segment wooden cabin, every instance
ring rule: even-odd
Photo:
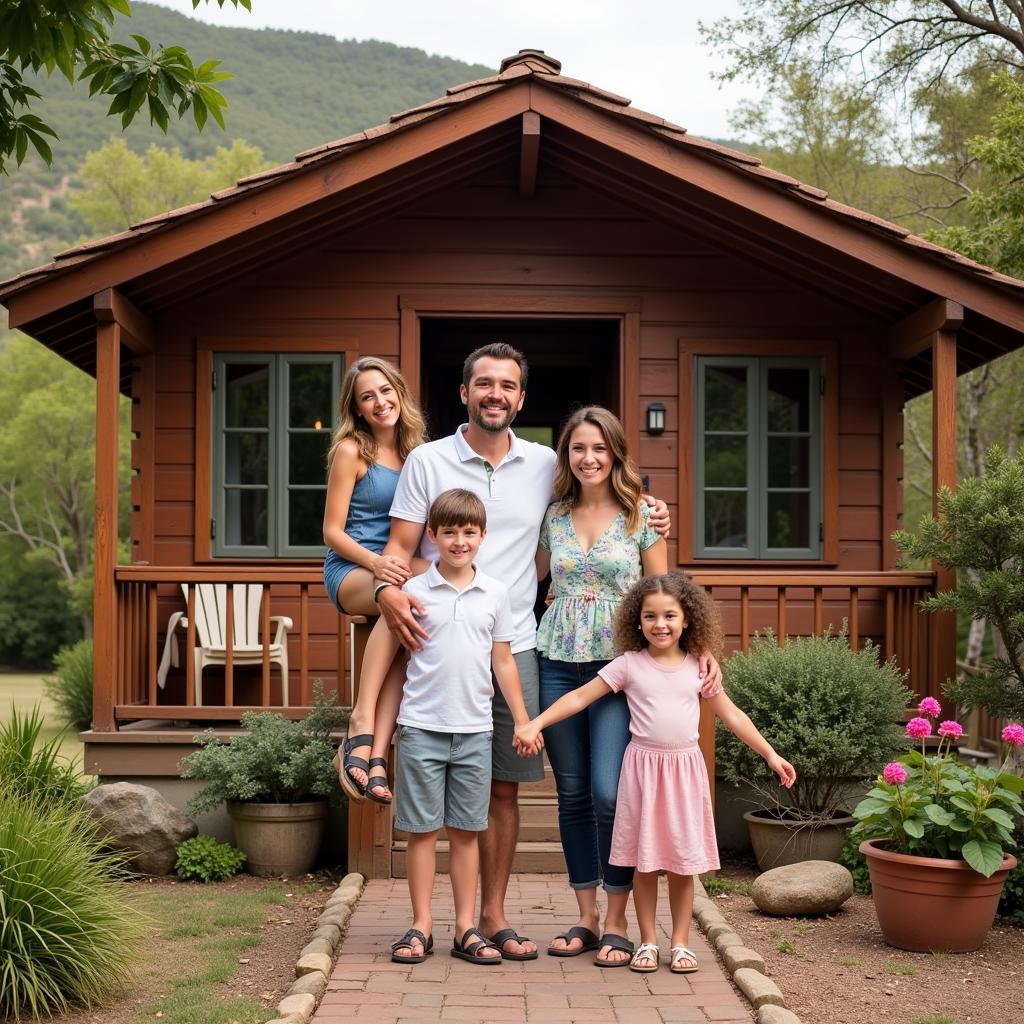
[[[724,606],[730,648],[743,648],[759,627],[796,636],[848,621],[852,644],[870,638],[901,663],[918,693],[935,693],[955,668],[954,629],[915,607],[922,596],[951,582],[946,573],[899,571],[890,536],[901,522],[902,408],[907,398],[934,391],[934,484],[955,486],[956,375],[1024,344],[1024,285],[909,233],[630,105],[627,99],[563,75],[558,60],[531,49],[506,59],[494,77],[451,87],[446,95],[352,136],[316,147],[192,206],[150,218],[113,237],[83,244],[0,285],[11,324],[96,377],[95,699],[93,729],[84,735],[89,769],[107,777],[173,777],[197,724],[232,725],[246,708],[282,707],[281,666],[271,659],[272,616],[288,616],[288,715],[301,715],[318,677],[350,702],[359,635],[328,603],[321,581],[324,457],[344,365],[363,353],[397,362],[429,414],[432,435],[449,434],[462,419],[457,395],[462,357],[479,343],[503,339],[525,351],[531,364],[527,401],[515,429],[550,442],[574,402],[599,402],[621,415],[651,491],[669,501],[674,521],[669,560],[709,587]],[[239,615],[258,616],[257,655],[228,647],[221,664],[195,671],[197,584],[263,585],[255,604],[228,602],[226,635]],[[374,875],[402,870],[386,814],[359,809],[350,820],[350,866]],[[117,560],[117,411],[123,395],[132,399],[131,562]],[[179,668],[161,665],[168,622],[177,611],[188,618]],[[542,840],[525,837],[520,866],[553,865]]]

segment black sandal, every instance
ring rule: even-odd
[[[350,774],[350,768],[357,768],[367,772],[370,766],[366,760],[351,754],[352,749],[362,746],[372,746],[373,740],[372,734],[361,734],[351,738],[347,731],[340,748],[333,759],[333,763],[338,772],[339,782],[349,799],[360,802],[366,798],[365,786],[361,786]]]
[[[598,968],[625,968],[630,966],[632,956],[635,950],[635,944],[625,937],[614,933],[607,933],[599,939],[599,948],[606,946],[613,950],[620,950],[629,954],[629,958],[619,961],[608,961],[595,958],[593,962]]]
[[[566,947],[574,939],[580,939],[582,943],[581,949],[554,949],[549,946],[547,950],[548,955],[563,958],[574,957],[593,950],[600,948],[601,943],[598,935],[588,928],[581,926],[575,926],[564,932],[553,937],[557,939],[563,939],[566,943]]]
[[[414,964],[425,962],[426,957],[433,954],[433,936],[424,936],[422,932],[417,929],[410,928],[404,935],[391,946],[392,956],[392,962]],[[423,948],[423,953],[410,956],[396,956],[398,950],[405,948],[411,951],[415,948],[411,945],[414,939],[419,940]]]
[[[365,793],[367,799],[381,805],[391,805],[393,797],[389,796],[385,799],[376,792],[381,789],[390,789],[386,772],[387,762],[385,758],[376,757],[369,760],[368,771],[375,767],[381,767],[385,771],[375,774],[371,772],[368,777]]]
[[[538,959],[538,951],[519,953],[506,952],[503,945],[509,941],[515,941],[521,944],[527,941],[533,941],[526,937],[520,936],[512,927],[500,930],[492,935],[489,940],[501,951],[501,958],[512,961],[528,961]]]
[[[453,940],[452,956],[465,960],[476,965],[491,965],[500,964],[503,958],[501,956],[491,957],[480,956],[481,951],[488,948],[498,948],[493,942],[489,940],[476,928],[470,928],[463,934],[461,943],[457,938]],[[466,941],[473,936],[477,936],[477,941],[471,942]]]

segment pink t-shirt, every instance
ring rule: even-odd
[[[666,747],[687,748],[698,742],[700,716],[699,693],[701,684],[697,659],[688,654],[680,665],[664,667],[645,650],[637,652],[628,652],[616,658],[598,672],[613,692],[625,691],[631,718],[631,735],[636,740]]]

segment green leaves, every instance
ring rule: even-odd
[[[1001,866],[1003,859],[1003,853],[1001,847],[995,842],[972,840],[962,846],[961,854],[964,860],[975,870],[986,877],[990,877]]]

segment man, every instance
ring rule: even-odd
[[[392,527],[385,553],[411,560],[420,548],[429,505],[443,490],[458,487],[473,491],[485,502],[489,532],[479,551],[478,563],[485,572],[503,581],[509,589],[515,630],[512,648],[520,676],[524,698],[531,717],[539,712],[539,682],[536,655],[536,624],[533,613],[537,584],[535,558],[540,527],[549,502],[556,459],[553,449],[517,438],[509,428],[524,403],[528,369],[524,356],[510,345],[498,343],[476,349],[465,361],[460,395],[470,420],[453,435],[418,447],[407,458],[391,510]],[[480,836],[482,896],[480,930],[495,940],[506,958],[533,959],[537,954],[537,944],[511,930],[503,909],[519,828],[518,783],[543,779],[542,757],[517,758],[512,744],[513,724],[507,705],[496,690],[493,709],[492,782],[487,831]],[[374,592],[387,625],[407,648],[417,650],[430,629],[417,621],[423,607],[397,587],[379,581]],[[668,532],[669,520],[665,503],[656,503],[650,522],[663,534]],[[434,560],[437,553],[427,541],[422,543],[421,557]]]

